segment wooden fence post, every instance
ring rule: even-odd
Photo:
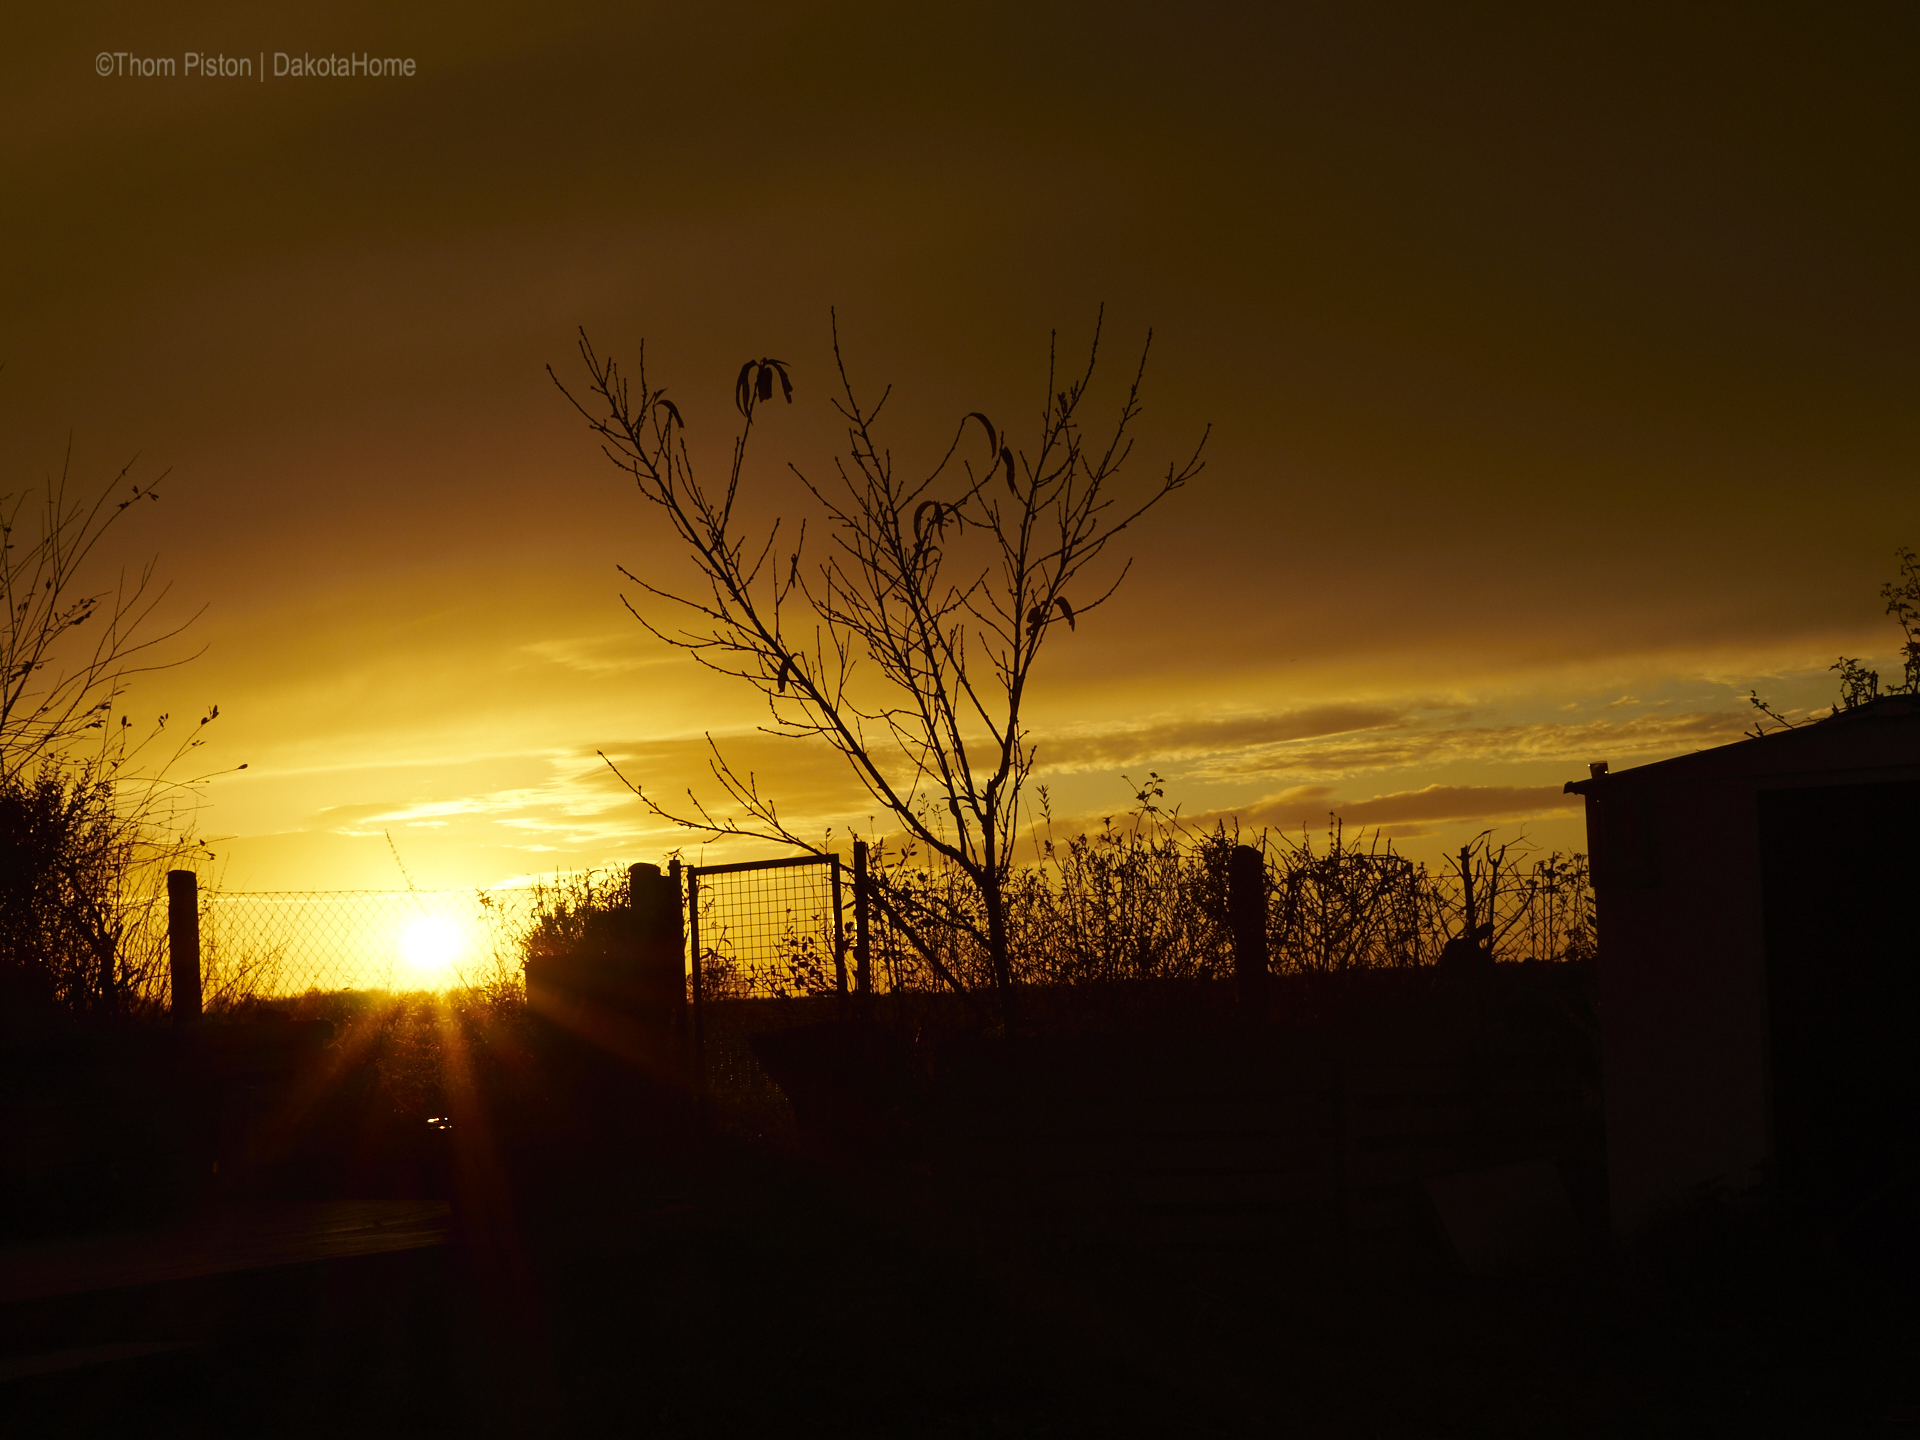
[[[638,1016],[647,1025],[664,1033],[672,1031],[685,1004],[684,934],[677,868],[669,877],[657,865],[638,863],[629,866],[629,910],[625,937]]]
[[[1463,936],[1471,942],[1477,942],[1478,921],[1476,911],[1476,900],[1470,846],[1462,846],[1459,855],[1459,866],[1463,887],[1464,921]]]
[[[174,1023],[179,1024],[199,1018],[203,1005],[197,888],[197,874],[191,870],[170,870],[167,879],[168,901],[168,932],[171,973],[171,1012]]]
[[[1234,939],[1236,979],[1239,999],[1243,1009],[1254,1016],[1265,1015],[1269,969],[1265,867],[1261,852],[1253,847],[1239,844],[1231,852],[1228,875],[1228,912]]]

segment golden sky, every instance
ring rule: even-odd
[[[1554,17],[1550,7],[978,6],[956,11],[792,4],[654,7],[110,6],[0,18],[0,470],[9,491],[44,482],[71,439],[80,480],[170,472],[123,556],[157,555],[200,656],[135,691],[135,714],[220,709],[203,768],[250,767],[211,784],[201,820],[235,889],[395,886],[388,832],[421,885],[489,885],[559,869],[655,860],[676,843],[609,778],[596,751],[669,793],[704,780],[703,731],[727,737],[804,829],[866,822],[837,760],[752,735],[756,702],[653,643],[621,609],[616,564],[672,579],[680,562],[543,372],[579,379],[575,327],[670,384],[706,474],[725,464],[740,361],[768,353],[790,361],[797,399],[756,428],[751,504],[762,517],[797,513],[787,462],[832,464],[830,306],[859,384],[888,385],[895,456],[936,458],[968,410],[1023,435],[1043,406],[1048,332],[1077,354],[1106,304],[1106,398],[1153,327],[1139,479],[1213,426],[1206,474],[1140,531],[1121,596],[1052,650],[1031,714],[1059,824],[1122,814],[1149,769],[1190,816],[1296,828],[1339,812],[1427,856],[1490,826],[1552,846],[1582,843],[1562,782],[1738,737],[1750,685],[1792,709],[1832,698],[1825,668],[1840,651],[1890,661],[1896,633],[1875,599],[1899,543],[1918,544],[1915,27],[1904,8],[1675,14],[1673,6]],[[276,77],[274,55],[411,57],[413,76]],[[188,55],[251,61],[246,76],[204,77]]]

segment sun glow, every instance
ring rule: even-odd
[[[411,922],[400,932],[399,943],[402,956],[415,977],[425,979],[446,979],[463,947],[463,937],[459,928],[444,917],[424,916]]]

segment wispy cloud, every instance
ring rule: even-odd
[[[1404,728],[1417,723],[1409,709],[1351,704],[1338,704],[1280,713],[1213,718],[1178,718],[1146,725],[1091,732],[1069,732],[1044,736],[1039,743],[1040,763],[1049,770],[1090,769],[1256,749],[1305,739]]]
[[[1747,723],[1744,715],[1729,712],[1651,713],[1576,722],[1545,721],[1505,725],[1464,725],[1465,710],[1421,713],[1417,707],[1364,707],[1355,705],[1256,717],[1166,723],[1044,740],[1040,748],[1042,767],[1062,771],[1178,761],[1184,775],[1197,780],[1248,781],[1268,777],[1312,784],[1374,771],[1469,762],[1496,764],[1651,757],[1711,746],[1738,738]]]
[[[1736,739],[1746,720],[1741,714],[1628,705],[1570,715],[1544,704],[1523,723],[1484,723],[1514,712],[1421,698],[1390,704],[1340,704],[1264,714],[1165,719],[1043,738],[1041,776],[1074,797],[1053,835],[1094,828],[1114,771],[1170,763],[1184,792],[1206,808],[1183,818],[1204,828],[1221,821],[1248,829],[1318,829],[1335,813],[1347,824],[1406,841],[1461,825],[1572,821],[1579,811],[1560,785],[1596,758],[1632,763]],[[702,843],[649,813],[601,756],[671,809],[690,814],[689,787],[720,817],[729,813],[704,734],[633,735],[590,744],[441,766],[366,767],[356,801],[309,812],[307,833],[365,843],[389,832],[406,847],[410,864],[431,865],[435,847],[486,856],[488,866],[590,866]],[[844,836],[847,826],[890,832],[894,822],[860,792],[841,757],[826,745],[737,729],[714,737],[739,776],[752,776],[796,834]],[[731,856],[765,849],[729,841],[719,848]]]
[[[680,661],[682,657],[671,651],[637,644],[633,629],[614,633],[541,640],[520,646],[521,652],[541,661],[596,677],[660,667]]]

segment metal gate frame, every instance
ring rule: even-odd
[[[683,865],[692,991],[692,1019],[694,1060],[698,1087],[704,1097],[705,1087],[704,1003],[699,920],[700,876],[823,865],[829,866],[833,893],[834,960],[837,993],[843,1000],[847,993],[847,941],[843,913],[841,861],[837,854],[811,855],[713,865]]]

